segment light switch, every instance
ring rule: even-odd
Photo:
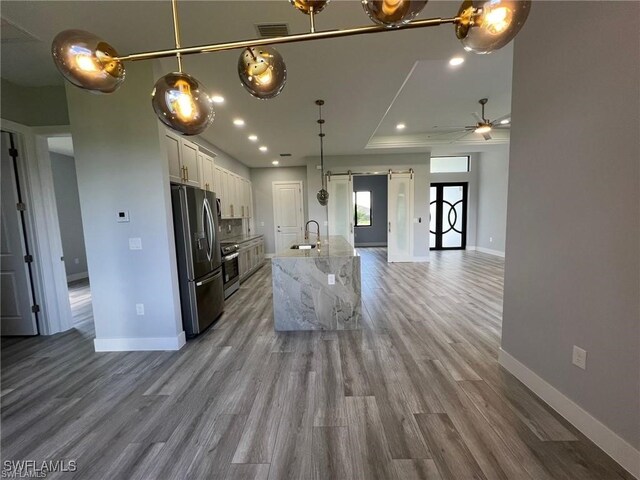
[[[121,210],[123,211],[118,211],[117,216],[117,222],[120,223],[125,223],[130,221],[129,216],[129,211],[127,210]]]
[[[335,274],[328,274],[328,285],[335,285]]]
[[[145,311],[144,308],[144,304],[139,304],[136,304],[136,313],[139,317],[140,316],[144,315]]]
[[[132,250],[141,250],[142,248],[141,238],[137,237],[135,238],[129,238],[129,249]]]

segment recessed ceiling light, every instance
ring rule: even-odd
[[[259,139],[258,138],[257,135],[249,135],[248,138],[250,141],[255,142]]]
[[[402,130],[406,128],[406,125],[404,123],[400,123],[396,125],[396,129],[398,130]]]
[[[259,149],[260,151],[265,152],[269,149],[265,146],[260,146]]]
[[[510,123],[510,119],[503,119],[505,120],[501,120],[500,123],[501,124],[506,125],[504,124],[508,124]]]
[[[245,125],[245,121],[242,119],[238,118],[233,120],[233,124],[240,127]]]
[[[277,160],[273,160],[272,163],[272,165],[279,165],[279,161]]]
[[[449,65],[453,66],[457,66],[461,65],[465,61],[463,57],[454,57],[449,60]]]
[[[214,102],[212,103],[220,104],[224,103],[225,100],[223,96],[217,95],[215,95],[211,97],[211,100]]]

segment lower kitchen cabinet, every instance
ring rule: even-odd
[[[248,278],[260,268],[264,262],[264,241],[263,237],[260,237],[240,244],[238,260],[239,260],[240,281],[242,282]]]

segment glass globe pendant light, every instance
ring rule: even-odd
[[[289,0],[292,5],[297,9],[302,12],[306,14],[313,14],[321,12],[329,2],[329,0]]]
[[[247,47],[241,54],[238,61],[238,73],[242,84],[247,91],[253,96],[259,99],[270,99],[275,97],[280,94],[284,87],[287,79],[287,75],[286,66],[282,57],[273,47],[263,46],[257,47]]]
[[[462,20],[455,25],[457,39],[460,39],[465,50],[480,54],[486,54],[503,47],[515,37],[525,23],[531,7],[531,0],[465,0],[461,6],[457,16]]]
[[[121,61],[117,59],[118,55],[115,49],[103,40],[92,33],[81,30],[66,30],[57,34],[52,43],[51,52],[56,67],[69,82],[81,88],[86,89],[94,93],[111,93],[118,89],[125,79],[125,69]]]
[[[214,118],[213,103],[211,99],[200,82],[190,75],[182,72],[182,59],[180,53],[176,53],[178,72],[173,72],[164,76],[157,81],[152,92],[152,106],[160,121],[170,128],[183,135],[196,135],[201,133],[210,125]],[[176,0],[172,0],[172,8],[176,49],[180,49],[180,36],[178,22]]]
[[[375,23],[389,27],[398,27],[411,21],[420,13],[427,3],[427,0],[363,0],[362,2],[364,9],[367,14]]]

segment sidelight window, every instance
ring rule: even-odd
[[[367,227],[372,225],[371,195],[371,191],[356,191],[354,194],[354,204],[355,210],[354,215],[355,219],[354,223],[356,227]]]

